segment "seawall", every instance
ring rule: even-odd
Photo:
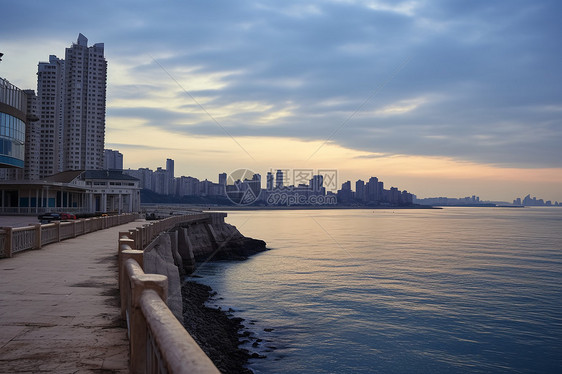
[[[256,253],[266,250],[266,245],[264,241],[246,237],[240,233],[236,227],[225,222],[226,213],[206,213],[208,218],[182,223],[166,233],[162,234],[160,238],[144,250],[149,252],[156,251],[154,255],[163,259],[169,264],[173,262],[178,268],[181,276],[193,273],[199,263],[212,260],[242,260]]]
[[[242,260],[251,255],[266,249],[265,242],[243,236],[236,227],[224,222],[225,213],[211,213],[207,219],[183,223],[169,231],[161,233],[144,251],[143,265],[145,272],[166,275],[168,284],[167,306],[183,325],[200,347],[223,373],[252,373],[245,366],[250,356],[248,351],[240,348],[239,333],[243,327],[241,319],[232,318],[222,311],[206,307],[205,302],[211,294],[210,287],[183,280],[185,276],[193,273],[201,263],[219,259]]]
[[[179,225],[168,232],[162,233],[148,246],[144,250],[144,268],[147,273],[161,274],[168,277],[168,305],[178,320],[182,321],[181,277],[192,274],[196,269],[199,263],[215,260],[242,260],[256,253],[266,250],[266,245],[264,241],[246,237],[240,233],[236,227],[225,222],[226,213],[209,213],[207,219],[184,223]]]

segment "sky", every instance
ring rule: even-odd
[[[175,174],[217,181],[219,173],[245,168],[264,175],[269,170],[337,170],[339,183],[377,176],[389,189],[391,185],[423,197],[460,197],[476,195],[485,200],[510,200],[530,194],[546,200],[562,201],[562,30],[560,1],[381,1],[376,0],[276,1],[143,1],[13,1],[1,0],[0,52],[4,53],[0,75],[21,88],[36,88],[37,63],[53,54],[64,59],[64,51],[83,33],[91,44],[104,43],[108,67],[106,147],[123,152],[125,168],[164,167],[167,158],[175,159]]]

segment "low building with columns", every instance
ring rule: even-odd
[[[140,211],[140,188],[138,179],[125,174],[120,170],[78,170],[61,172],[43,179],[34,181],[3,181],[0,185],[0,213],[9,214],[39,214],[45,212],[66,212],[78,214],[105,213],[123,213]]]

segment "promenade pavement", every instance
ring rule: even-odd
[[[40,372],[63,373],[128,373],[128,348],[127,331],[120,317],[117,277],[117,250],[118,232],[143,225],[140,220],[45,246],[41,249],[22,252],[9,259],[0,259],[0,373],[36,373]]]

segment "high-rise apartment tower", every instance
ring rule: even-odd
[[[64,61],[51,54],[48,63],[40,62],[38,68],[38,96],[41,122],[40,171],[41,177],[67,170],[95,170],[103,168],[104,156],[105,124],[107,63],[104,57],[104,43],[98,43],[88,48],[88,39],[80,33],[77,42],[67,49]]]

